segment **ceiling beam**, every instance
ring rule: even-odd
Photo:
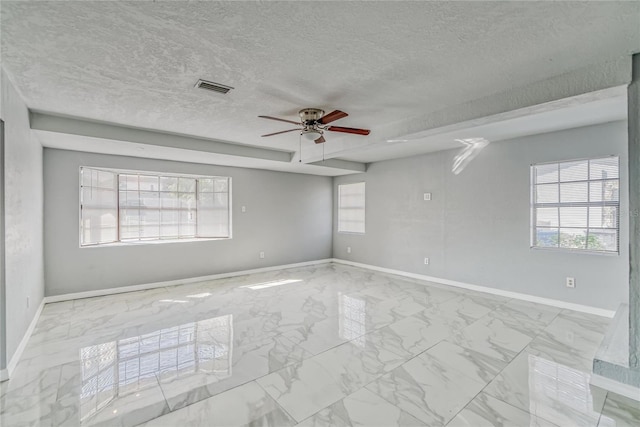
[[[45,131],[111,140],[129,142],[212,153],[230,156],[235,156],[282,162],[290,162],[294,153],[266,148],[255,147],[184,135],[162,132],[154,130],[136,128],[102,122],[62,116],[36,111],[30,111],[30,124],[32,130]]]
[[[30,125],[34,134],[45,147],[96,153],[168,160],[268,170],[326,176],[336,176],[366,172],[366,164],[356,162],[333,159],[316,163],[299,162],[297,153],[231,143],[202,138],[131,127],[35,111],[30,111]]]
[[[309,163],[306,164],[317,166],[335,168],[346,170],[350,170],[356,172],[366,172],[367,164],[358,162],[336,159],[328,159]]]

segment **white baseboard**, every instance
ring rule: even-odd
[[[592,374],[590,384],[595,386],[615,393],[640,402],[640,389],[627,384],[622,383],[600,375]]]
[[[334,258],[333,262],[400,276],[462,288],[506,297],[572,310],[612,318],[614,317],[616,311],[583,305],[521,293],[514,292],[488,287],[470,284],[462,282],[419,274],[386,268]]]
[[[322,264],[331,263],[333,259],[324,259],[284,265],[265,267],[254,269],[224,273],[167,281],[105,289],[90,291],[49,296],[44,298],[44,303],[50,303],[87,298],[144,290],[199,282],[259,273],[267,272],[276,270],[300,267]]]
[[[0,372],[0,381],[8,380],[12,375],[14,371],[31,336],[35,328],[44,307],[45,303],[44,298],[43,298],[30,324],[18,346],[16,350],[10,359],[8,363],[6,368]]]

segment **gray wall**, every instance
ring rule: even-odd
[[[42,148],[32,135],[29,126],[28,111],[20,96],[2,70],[1,82],[2,88],[2,113],[5,124],[4,190],[5,215],[5,278],[6,354],[8,363],[16,350],[36,312],[44,294],[43,243],[43,199]],[[27,297],[30,302],[27,308]]]
[[[334,226],[333,255],[337,258],[446,279],[608,309],[614,309],[628,298],[628,231],[627,140],[626,121],[599,125],[493,143],[486,147],[459,176],[450,172],[455,150],[371,164],[366,174],[334,178],[334,198],[337,194],[337,184],[366,181],[366,235],[337,234],[337,220]],[[621,251],[619,256],[530,249],[530,164],[592,157],[618,154],[621,159]],[[576,277],[576,289],[565,288],[566,276]],[[433,192],[433,201],[423,201],[423,192]],[[424,265],[424,257],[430,257],[430,265]],[[352,252],[347,254],[346,247],[351,246]],[[334,199],[334,215],[338,201]]]
[[[55,295],[185,278],[328,258],[332,256],[332,178],[258,170],[86,153],[45,148],[44,158],[45,198],[45,247],[46,295]],[[95,166],[136,170],[226,176],[232,177],[233,239],[226,240],[83,248],[79,248],[79,166]],[[259,251],[265,251],[265,259],[259,259]],[[246,206],[246,213],[241,213],[241,206]]]

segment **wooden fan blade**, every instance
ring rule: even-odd
[[[321,135],[320,137],[313,141],[317,144],[326,142],[325,141],[325,140],[323,136]]]
[[[257,117],[267,119],[279,121],[300,125],[300,122],[291,121],[291,120],[284,119],[268,116],[262,116],[262,115]]]
[[[369,135],[371,130],[354,128],[343,127],[331,126],[326,129],[330,131],[348,133],[362,135]]]
[[[302,129],[289,129],[291,130],[287,130],[273,133],[264,135],[261,136],[263,137],[267,137],[276,135],[290,132],[295,131],[299,131]]]
[[[348,116],[348,114],[339,110],[335,110],[325,115],[321,118],[319,119],[319,123],[322,124],[327,124],[334,121]]]

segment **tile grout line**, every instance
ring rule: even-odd
[[[424,350],[401,363],[401,364],[390,371],[384,372],[367,383],[355,391],[318,410],[300,422],[312,417],[323,410],[328,408],[334,404],[347,398],[360,390],[365,389],[374,394],[395,407],[402,412],[406,413],[417,419],[419,419],[398,406],[384,397],[373,391],[367,388],[367,386],[378,380],[385,375],[427,352],[434,347],[439,344],[446,341],[445,337]],[[393,322],[389,324],[373,330],[367,333],[353,339],[337,345],[318,354],[312,357],[317,356],[342,345],[377,331],[394,323]],[[480,317],[464,327],[463,330],[488,316],[494,309],[485,315]],[[447,302],[460,296],[468,297],[472,299],[472,297],[463,294],[461,295],[455,295],[452,297],[442,301],[441,303]],[[495,307],[500,307],[514,299],[510,298]],[[402,356],[392,351],[391,351],[394,355]],[[403,318],[408,318],[415,315],[410,315]],[[426,307],[423,311],[428,309]],[[465,375],[466,378],[469,378]]]
[[[450,421],[454,418],[461,412],[487,388],[497,377],[503,373],[505,369],[510,366],[513,361],[524,352],[529,345],[536,339],[548,328],[551,323],[557,319],[562,310],[561,308],[555,315],[547,324],[544,328],[543,328],[530,340],[528,344],[524,346],[522,350],[521,350],[494,376],[492,380],[487,383],[464,407],[453,416]],[[551,422],[545,418],[532,414],[528,410],[524,410],[513,405],[487,392],[486,394],[499,401],[503,403],[527,413],[527,414],[541,418],[548,422]]]
[[[271,395],[260,383],[259,384],[256,378],[252,381],[256,383],[256,384],[277,406],[279,408],[289,417],[295,422],[294,426],[298,424],[303,421],[299,421],[294,417],[278,402],[276,398]]]

